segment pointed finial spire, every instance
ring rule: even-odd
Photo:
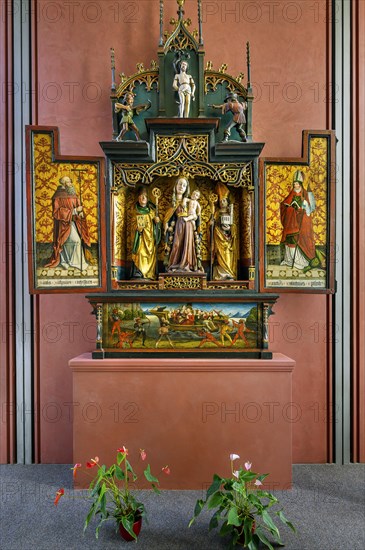
[[[186,0],[177,0],[177,3],[179,7],[177,14],[178,13],[179,19],[180,21],[183,17],[184,13],[184,9],[183,9],[185,1]]]
[[[202,33],[202,7],[201,0],[198,0],[198,15],[199,33],[199,45],[201,46],[205,45],[204,44]]]
[[[159,46],[162,46],[163,44],[163,23],[164,5],[164,1],[162,0],[160,0],[160,33]]]
[[[250,45],[248,41],[246,43],[246,48],[247,66],[247,77],[248,81],[247,85],[248,89],[251,85],[251,69],[250,64],[251,66],[250,59]]]
[[[115,55],[114,48],[112,47],[110,48],[111,60],[111,64],[112,78],[111,89],[113,92],[116,88],[115,77]]]

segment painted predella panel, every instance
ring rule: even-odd
[[[58,148],[58,132],[54,130],[45,130],[28,127],[28,214],[31,224],[29,243],[33,258],[30,277],[33,292],[59,290],[102,288],[101,265],[100,227],[99,219],[100,205],[99,183],[101,159],[91,160],[57,156]]]
[[[264,193],[263,202],[265,206],[264,251],[265,268],[264,277],[264,286],[268,289],[296,289],[311,291],[333,292],[333,268],[334,264],[333,253],[333,230],[334,200],[334,185],[333,172],[334,168],[333,135],[329,131],[316,135],[304,132],[306,162],[302,163],[304,159],[281,160],[267,159],[263,160]]]
[[[209,304],[205,303],[181,302],[162,305],[155,303],[121,303],[105,304],[103,315],[103,342],[104,348],[112,348],[122,350],[146,351],[151,350],[170,350],[189,351],[226,349],[235,350],[254,349],[260,347],[258,342],[259,310],[257,303],[232,303],[228,304],[220,303]]]

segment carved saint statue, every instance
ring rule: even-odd
[[[191,199],[188,198],[189,192],[189,183],[187,177],[179,177],[174,187],[173,193],[172,202],[165,215],[164,223],[165,241],[165,264],[168,272],[203,272],[200,253],[200,233],[199,233],[201,209],[198,200],[200,195],[199,191],[193,192]]]
[[[138,190],[138,197],[131,222],[132,235],[134,235],[132,254],[132,262],[131,279],[136,279],[140,278],[149,279],[156,279],[157,247],[161,238],[161,226],[159,217],[156,214],[156,208],[154,204],[148,200],[148,193],[146,187],[141,186]]]
[[[215,211],[210,222],[212,228],[213,240],[211,251],[213,262],[213,280],[237,280],[237,242],[236,227],[233,217],[233,203],[229,203],[229,189],[223,183],[219,183],[216,188],[219,199],[219,207]]]
[[[216,109],[221,109],[223,115],[229,112],[232,113],[232,118],[231,120],[224,130],[224,137],[223,142],[228,142],[231,134],[231,130],[235,127],[242,141],[246,143],[247,139],[243,126],[246,121],[244,111],[247,107],[246,102],[242,103],[238,100],[238,96],[237,93],[230,92],[226,97],[223,104],[219,105],[212,105],[210,106]]]
[[[121,131],[115,141],[122,141],[126,133],[130,130],[134,132],[137,142],[141,139],[138,129],[133,120],[133,116],[137,116],[141,112],[147,110],[151,107],[151,103],[149,100],[146,104],[134,105],[134,94],[131,92],[127,92],[124,97],[123,101],[121,103],[117,102],[115,105],[115,112],[118,113],[121,111],[123,112],[122,118],[120,122],[121,127]]]
[[[181,61],[180,66],[180,72],[175,75],[173,83],[173,89],[178,92],[179,100],[179,109],[178,118],[188,118],[189,116],[191,100],[195,101],[195,91],[196,87],[193,79],[191,75],[187,74],[188,66],[187,61]]]

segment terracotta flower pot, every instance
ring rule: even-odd
[[[130,541],[135,541],[135,539],[128,532],[124,527],[122,523],[120,523],[119,526],[120,535],[121,535],[123,539],[129,542]],[[142,524],[142,516],[137,516],[134,523],[133,524],[133,531],[135,534],[137,538],[141,530]]]

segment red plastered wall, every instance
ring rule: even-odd
[[[302,129],[328,129],[327,112],[328,51],[327,45],[326,1],[315,2],[221,1],[203,1],[203,33],[207,60],[212,60],[215,68],[226,62],[230,74],[246,73],[245,43],[250,40],[252,72],[251,77],[256,98],[254,105],[254,140],[266,142],[263,154],[267,156],[301,156]],[[110,47],[114,47],[117,71],[132,74],[138,61],[147,66],[156,56],[159,34],[159,4],[158,0],[113,1],[104,0],[97,2],[38,2],[36,67],[38,124],[60,127],[61,154],[102,155],[98,142],[111,139],[112,131],[110,98]],[[330,367],[327,352],[330,330],[327,324],[329,299],[324,296],[285,295],[281,297],[275,309],[271,330],[271,349],[292,357],[298,362],[294,374],[293,402],[288,419],[293,424],[294,462],[325,462],[328,458],[328,435],[330,428],[326,407]],[[72,458],[72,426],[70,415],[72,397],[71,374],[67,365],[70,358],[93,348],[91,327],[84,329],[92,320],[88,303],[82,295],[49,296],[41,296],[39,303],[39,407],[40,461],[45,462],[70,462]],[[171,16],[176,16],[176,0],[165,1],[165,29]],[[196,28],[196,1],[186,0],[186,17],[191,17]]]

